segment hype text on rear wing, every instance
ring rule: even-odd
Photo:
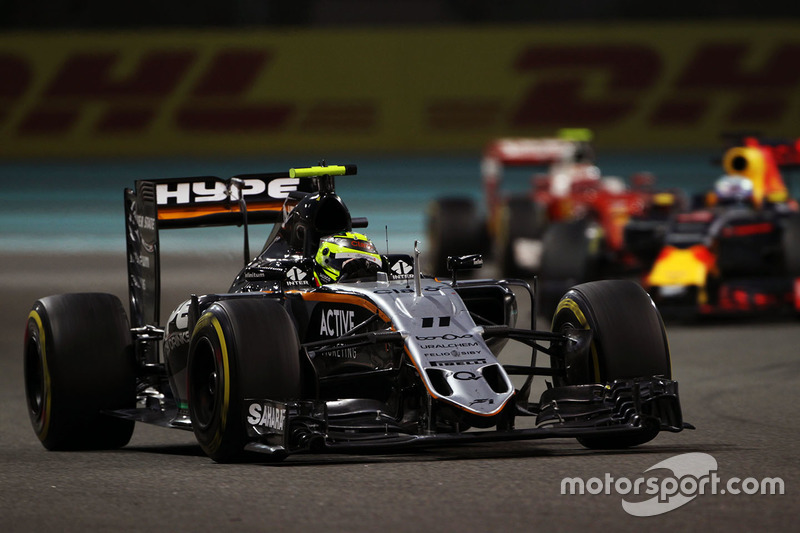
[[[283,203],[294,192],[315,192],[320,186],[316,180],[301,179],[303,175],[297,172],[284,172],[241,175],[226,179],[210,176],[146,180],[136,180],[135,190],[125,189],[126,242],[131,325],[135,328],[159,324],[160,290],[160,254],[159,231],[165,229],[274,223],[281,223]]]

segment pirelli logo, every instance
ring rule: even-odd
[[[462,360],[432,361],[429,366],[436,367],[466,366],[475,365],[481,365],[486,364],[486,359],[468,359]]]

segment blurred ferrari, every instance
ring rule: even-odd
[[[530,278],[537,275],[541,277],[540,291],[544,312],[552,311],[561,295],[572,285],[606,277],[640,276],[645,273],[658,253],[669,216],[686,205],[682,192],[673,190],[656,190],[654,175],[645,172],[634,174],[628,182],[616,176],[604,176],[595,164],[590,132],[582,129],[563,130],[557,138],[508,138],[495,140],[486,147],[482,161],[482,179],[486,206],[484,219],[475,201],[465,197],[438,198],[430,207],[428,221],[430,272],[444,275],[446,257],[478,250],[492,257],[500,276]],[[502,189],[504,172],[520,176],[508,167],[534,169],[530,184],[520,192],[517,184],[508,184]]]

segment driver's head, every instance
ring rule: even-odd
[[[753,195],[753,182],[745,177],[728,175],[721,178],[715,183],[715,191],[717,199],[717,203],[721,205],[742,204],[748,204],[752,203]]]
[[[315,269],[314,273],[317,283],[321,285],[336,282],[345,279],[352,279],[375,276],[380,269],[382,262],[381,258],[371,241],[363,234],[352,232],[347,232],[321,238],[315,258]]]

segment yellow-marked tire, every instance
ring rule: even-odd
[[[560,300],[553,318],[552,327],[553,332],[562,332],[571,329],[590,329],[594,332],[591,348],[585,359],[569,361],[566,365],[566,377],[553,380],[556,386],[598,383],[604,384],[619,379],[659,376],[671,378],[671,364],[666,331],[660,314],[647,293],[636,283],[624,280],[605,280],[581,284],[570,289]],[[615,437],[583,438],[578,440],[586,447],[603,449],[628,447],[643,444],[656,436],[658,429],[652,431],[631,436]]]
[[[302,396],[300,357],[300,346],[295,326],[285,309],[275,301],[258,298],[242,298],[215,303],[200,317],[193,331],[188,358],[188,403],[194,434],[205,453],[217,462],[233,462],[243,458],[246,439],[244,421],[245,399],[297,400]]]
[[[136,373],[130,330],[124,308],[116,296],[99,293],[80,293],[51,296],[36,301],[28,317],[23,346],[25,391],[28,411],[35,433],[45,447],[50,450],[111,449],[122,447],[130,441],[134,427],[134,421],[108,416],[107,411],[135,408]]]

